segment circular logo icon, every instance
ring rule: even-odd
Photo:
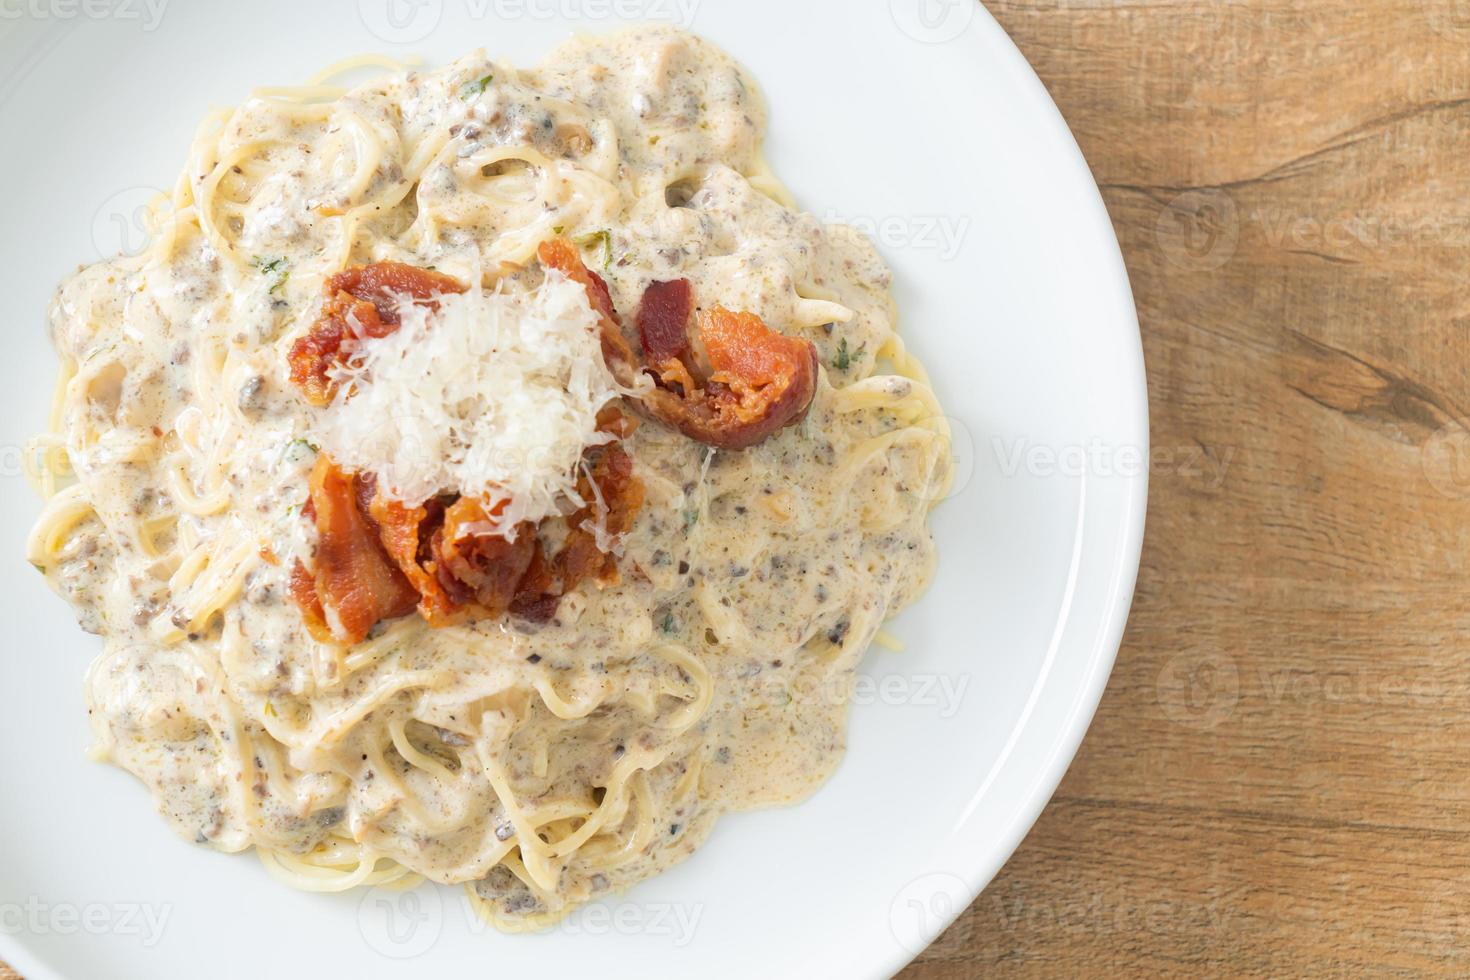
[[[1421,465],[1431,485],[1444,496],[1456,499],[1470,497],[1470,416],[1442,426],[1424,444],[1421,450]]]
[[[443,902],[439,889],[433,884],[427,882],[412,890],[380,886],[365,890],[359,904],[357,919],[360,933],[368,946],[381,955],[395,959],[406,959],[422,955],[434,946],[442,932],[444,913]]]
[[[1234,661],[1222,655],[1211,654],[1200,657],[1180,653],[1167,662],[1157,678],[1156,693],[1165,716],[1179,724],[1202,730],[1213,729],[1231,716],[1239,700],[1239,677]]]
[[[443,11],[443,0],[358,0],[358,11],[360,20],[370,33],[384,42],[395,44],[408,44],[418,42],[429,36],[439,25]]]
[[[968,27],[974,18],[979,0],[889,0],[890,13],[895,23],[904,34],[920,43],[935,44],[948,42],[960,36]]]
[[[890,907],[890,926],[893,936],[902,948],[911,955],[919,955],[964,908],[969,899],[969,889],[963,880],[956,875],[945,873],[930,873],[910,881],[894,898]]]
[[[378,445],[384,450],[381,458],[387,459],[386,466],[378,472],[392,487],[400,488],[434,482],[443,464],[441,442],[433,424],[426,419],[416,416],[397,416],[388,421]]]
[[[92,223],[92,238],[99,257],[105,259],[121,256],[131,257],[142,253],[152,241],[156,228],[154,213],[155,203],[165,198],[162,190],[154,187],[136,185],[113,194],[95,212]]]
[[[918,419],[912,424],[914,428],[927,430],[932,436],[915,436],[916,451],[923,454],[924,469],[922,482],[906,483],[904,492],[923,503],[934,504],[958,495],[967,488],[973,479],[976,467],[976,448],[972,433],[964,421],[954,416],[935,416]],[[904,379],[895,383],[908,383]]]
[[[1232,197],[1223,191],[1211,189],[1190,191],[1175,197],[1160,214],[1156,224],[1156,237],[1163,254],[1172,265],[1191,271],[1206,271],[1220,268],[1233,256],[1239,237],[1238,209]]]

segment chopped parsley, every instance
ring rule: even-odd
[[[854,351],[850,350],[845,337],[840,340],[836,356],[833,362],[834,369],[845,372],[851,368],[853,360],[860,357],[865,349],[865,345],[861,345]]]
[[[320,452],[319,447],[305,439],[299,438],[291,441],[282,450],[281,459],[293,464],[301,462],[308,458],[308,453],[314,456]]]
[[[590,248],[600,246],[603,251],[603,272],[608,271],[612,262],[613,249],[610,231],[604,229],[576,238],[575,243],[580,246]]]
[[[280,257],[268,259],[257,255],[251,261],[251,265],[259,272],[271,281],[269,291],[271,295],[278,295],[289,279],[290,273],[287,261]]]
[[[486,74],[478,79],[464,85],[459,92],[462,100],[469,101],[484,93],[494,78],[493,74]]]
[[[678,623],[674,616],[672,611],[666,611],[660,623],[660,628],[663,633],[668,634],[674,633],[678,627]]]

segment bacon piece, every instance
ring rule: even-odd
[[[386,551],[419,594],[418,611],[431,626],[449,625],[461,618],[462,606],[452,598],[439,581],[431,543],[436,532],[443,526],[446,508],[441,500],[432,498],[419,507],[411,508],[376,493],[368,504],[369,512],[378,525],[380,538]]]
[[[418,301],[432,304],[438,296],[464,292],[468,287],[456,278],[433,270],[397,262],[387,261],[351,267],[329,278],[324,288],[328,297],[344,293],[357,300],[373,303],[382,323],[396,327],[399,322],[397,311],[400,298],[406,295]],[[381,336],[391,333],[391,329],[371,336]]]
[[[440,583],[461,602],[472,601],[489,617],[499,616],[508,610],[531,563],[536,546],[536,527],[529,522],[523,522],[515,528],[514,540],[481,529],[490,519],[481,502],[474,498],[462,497],[446,509],[443,526],[433,535],[431,546]]]
[[[702,385],[681,360],[670,358],[657,365],[660,387],[644,396],[642,401],[656,416],[698,441],[723,449],[743,449],[756,444],[803,417],[815,393],[818,365],[816,349],[810,342],[786,336],[770,329],[758,315],[716,307],[700,312],[698,319],[700,337],[714,372]]]
[[[315,578],[301,561],[297,559],[290,574],[289,586],[291,595],[301,609],[304,622],[312,636],[323,642],[336,642],[327,626],[325,614],[317,594]]]
[[[567,535],[556,556],[547,555],[535,525],[524,521],[516,527],[514,541],[487,530],[502,503],[488,509],[475,498],[433,499],[412,508],[380,495],[371,475],[347,475],[322,454],[311,476],[311,494],[305,507],[319,534],[315,575],[298,561],[291,572],[290,589],[311,634],[324,641],[350,644],[360,641],[377,622],[417,610],[432,627],[456,623],[472,612],[493,618],[508,612],[543,623],[554,615],[561,598],[589,576],[603,586],[618,581],[617,557],[601,548],[602,533],[614,537],[628,533],[644,499],[644,485],[633,473],[633,460],[617,441],[597,450],[592,468],[578,479],[578,493],[586,503],[567,519]],[[625,439],[638,423],[612,406],[599,413],[599,429]]]
[[[625,414],[617,404],[610,403],[599,410],[596,419],[596,428],[598,432],[610,434],[618,440],[627,440],[638,427],[639,423],[635,417]]]
[[[641,346],[648,361],[654,365],[661,365],[668,361],[682,358],[689,350],[688,322],[692,311],[692,290],[687,278],[664,282],[656,281],[649,284],[642,297],[636,320]]]
[[[306,334],[294,342],[289,353],[290,380],[302,390],[309,402],[320,407],[330,403],[336,388],[329,376],[330,368],[346,361],[343,348],[358,338],[381,338],[394,332],[401,325],[396,303],[405,296],[434,307],[436,296],[466,291],[466,284],[444,274],[396,262],[382,262],[352,267],[329,278],[324,285],[325,302],[318,318]]]
[[[561,592],[552,560],[547,558],[544,548],[538,539],[535,546],[530,564],[519,585],[511,606],[511,613],[536,622],[547,622],[554,616],[560,602]]]
[[[292,587],[309,629],[320,639],[349,644],[360,642],[378,621],[412,612],[418,600],[418,593],[385,552],[377,529],[360,507],[356,480],[336,467],[325,454],[320,455],[310,477],[310,492],[318,538],[313,585],[314,602],[307,595],[303,574],[293,568]]]
[[[616,557],[598,546],[598,518],[602,517],[601,528],[608,536],[616,537],[628,532],[644,498],[644,485],[633,475],[633,460],[620,445],[615,443],[605,448],[592,468],[590,481],[585,473],[579,481],[578,492],[588,503],[568,518],[569,533],[556,559],[563,593],[570,591],[584,578],[593,577],[602,585],[612,584],[617,581]]]
[[[663,387],[642,396],[642,401],[653,414],[690,437],[719,448],[742,449],[757,444],[804,415],[815,392],[818,362],[816,349],[810,342],[788,337],[770,329],[756,314],[731,312],[719,307],[699,313],[700,337],[714,372],[703,386],[695,375],[688,326],[693,294],[687,279],[652,283],[645,291],[637,317],[641,348]],[[622,331],[621,322],[604,279],[586,268],[573,244],[564,237],[543,242],[538,249],[539,261],[582,285],[595,312],[599,315],[604,358],[617,381],[631,388],[638,362]]]
[[[587,503],[567,519],[568,532],[562,547],[554,557],[548,557],[538,541],[511,606],[512,612],[534,621],[547,622],[555,613],[561,597],[572,591],[584,579],[591,577],[602,587],[618,582],[617,560],[614,554],[602,550],[599,544],[598,526],[609,536],[624,535],[630,530],[645,497],[644,484],[633,474],[633,460],[619,444],[613,443],[604,448],[591,469],[590,478],[585,472],[578,482],[578,493]]]
[[[598,274],[586,268],[575,246],[567,238],[559,237],[541,243],[536,254],[544,267],[555,269],[582,286],[587,293],[589,304],[600,319],[602,351],[609,370],[620,383],[631,385],[636,369],[635,356],[622,331],[620,318],[612,302],[606,281]]]

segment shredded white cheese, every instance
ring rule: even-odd
[[[599,322],[581,286],[552,271],[542,285],[531,292],[475,291],[439,298],[437,311],[406,299],[400,304],[401,328],[387,337],[355,341],[348,362],[332,372],[339,387],[319,433],[323,449],[343,468],[374,473],[382,492],[411,506],[445,491],[480,497],[490,506],[507,501],[485,533],[507,533],[523,520],[537,521],[558,511],[559,500],[577,502],[576,477],[584,449],[611,439],[596,430],[596,412],[620,393],[600,353]]]

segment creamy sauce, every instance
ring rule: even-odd
[[[889,272],[863,237],[787,207],[759,152],[766,115],[753,81],[723,53],[684,32],[650,29],[567,44],[532,71],[471,55],[440,71],[393,73],[337,98],[258,96],[202,132],[150,251],[85,269],[59,289],[51,323],[70,376],[58,432],[78,481],[54,496],[31,544],[32,558],[105,644],[87,685],[100,751],[149,785],[164,815],[184,838],[233,852],[255,845],[311,887],[379,880],[395,868],[472,887],[502,922],[540,922],[606,890],[623,888],[690,854],[723,811],[797,802],[822,784],[842,756],[849,690],[860,658],[882,622],[926,587],[934,557],[925,517],[947,480],[948,436],[924,377],[894,336]],[[284,350],[313,320],[325,277],[352,263],[396,259],[509,290],[530,288],[535,245],[559,233],[574,237],[627,313],[651,280],[689,278],[698,302],[756,312],[777,330],[815,343],[823,368],[807,419],[744,452],[715,451],[649,419],[627,443],[649,497],[621,548],[622,583],[601,590],[585,582],[544,626],[504,618],[430,630],[416,615],[387,623],[353,649],[313,641],[287,591],[288,569],[314,547],[301,513],[324,419],[287,384]]]

